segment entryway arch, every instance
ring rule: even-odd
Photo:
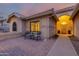
[[[61,15],[58,19],[56,26],[57,30],[56,33],[57,31],[57,35],[64,35],[69,36],[73,35],[73,21],[69,18],[72,16],[66,15]]]

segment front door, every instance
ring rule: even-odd
[[[61,34],[67,34],[67,30],[66,25],[62,25],[61,30]]]

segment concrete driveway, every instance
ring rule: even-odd
[[[48,54],[48,56],[77,56],[77,54],[69,38],[64,36],[60,36],[57,40],[56,42],[52,47]]]

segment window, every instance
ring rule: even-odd
[[[30,28],[31,32],[39,32],[40,30],[40,22],[38,21],[32,21],[31,24]]]
[[[17,27],[16,22],[13,22],[12,29],[13,31],[17,31]]]

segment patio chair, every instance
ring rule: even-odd
[[[36,40],[38,40],[36,41],[41,40],[41,32],[25,32],[25,34],[23,35],[26,40],[26,38],[29,39]]]
[[[38,40],[36,41],[41,40],[41,32],[36,32],[34,36],[34,40]]]
[[[23,35],[25,39],[28,38],[29,40],[30,36],[30,32],[25,32],[25,34]]]
[[[30,39],[34,39],[34,33],[32,32],[30,32]]]

